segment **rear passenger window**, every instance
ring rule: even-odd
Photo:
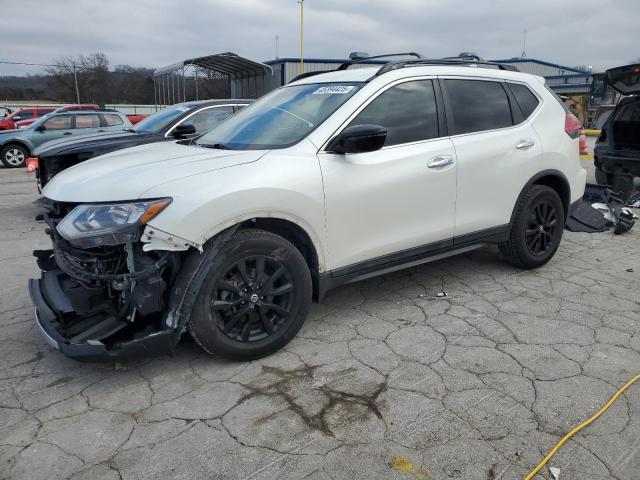
[[[524,85],[520,84],[508,83],[508,86],[511,90],[525,118],[528,118],[538,106],[539,102],[538,98],[531,92],[529,88]]]
[[[104,121],[105,126],[113,126],[120,125],[124,123],[120,116],[113,114],[105,114],[102,116]]]
[[[430,139],[438,137],[438,123],[435,96],[432,82],[427,80],[405,82],[390,88],[373,100],[348,126],[371,124],[387,127],[387,136],[384,146],[394,145]]]
[[[453,118],[453,134],[461,134],[503,128],[513,125],[508,97],[500,82],[471,80],[445,80],[446,89],[449,103]]]
[[[95,115],[76,115],[75,119],[75,129],[92,128],[96,128],[100,127],[100,121],[98,115],[94,114]]]

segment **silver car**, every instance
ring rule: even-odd
[[[34,148],[46,142],[64,137],[92,135],[103,133],[109,133],[132,127],[131,123],[125,115],[115,111],[103,110],[81,110],[76,111],[63,111],[50,113],[24,129],[9,130],[0,132],[0,160],[6,167],[15,168],[24,166]]]

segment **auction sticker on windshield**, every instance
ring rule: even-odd
[[[318,88],[317,90],[313,92],[313,95],[326,94],[346,94],[352,90],[355,86],[336,85],[332,86],[326,86]]]

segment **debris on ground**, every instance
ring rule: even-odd
[[[117,371],[123,371],[127,370],[127,368],[125,364],[121,362],[116,362],[114,365],[114,370]]]
[[[640,191],[638,191],[627,200],[627,202],[626,206],[632,208],[640,208]]]
[[[607,230],[612,227],[614,228],[614,234],[621,234],[630,230],[638,217],[628,208],[624,206],[624,201],[607,187],[593,184],[587,184],[585,190],[583,197],[583,201],[571,214],[567,220],[566,224],[566,228],[572,231],[593,233]]]
[[[416,468],[410,459],[403,457],[395,457],[391,464],[392,468],[400,472],[412,475],[419,480],[430,480],[430,475],[428,471],[422,469]]]
[[[554,480],[559,480],[560,470],[560,468],[556,467],[549,467],[549,470]]]
[[[446,291],[440,291],[442,292],[438,292],[436,295],[437,298],[447,298],[449,296]]]

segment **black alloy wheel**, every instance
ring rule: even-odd
[[[238,231],[218,249],[205,248],[203,261],[200,253],[194,253],[194,259],[208,271],[199,291],[188,326],[191,336],[208,353],[234,360],[250,360],[266,356],[280,349],[294,337],[303,325],[311,306],[312,290],[311,274],[307,262],[299,250],[284,238],[270,232],[256,229],[247,229]]]
[[[214,289],[211,301],[212,317],[219,329],[228,337],[236,341],[251,342],[263,339],[277,332],[290,318],[293,298],[294,282],[290,273],[280,261],[263,255],[242,258],[226,271]]]
[[[529,213],[527,227],[525,234],[527,247],[532,255],[539,256],[543,255],[551,248],[555,246],[554,242],[559,225],[555,207],[549,200],[543,199],[530,208]]]
[[[565,221],[565,207],[557,191],[546,185],[534,185],[522,193],[515,206],[510,226],[508,240],[498,245],[500,250],[506,260],[514,266],[527,269],[540,267],[546,263],[554,256],[561,242]]]

